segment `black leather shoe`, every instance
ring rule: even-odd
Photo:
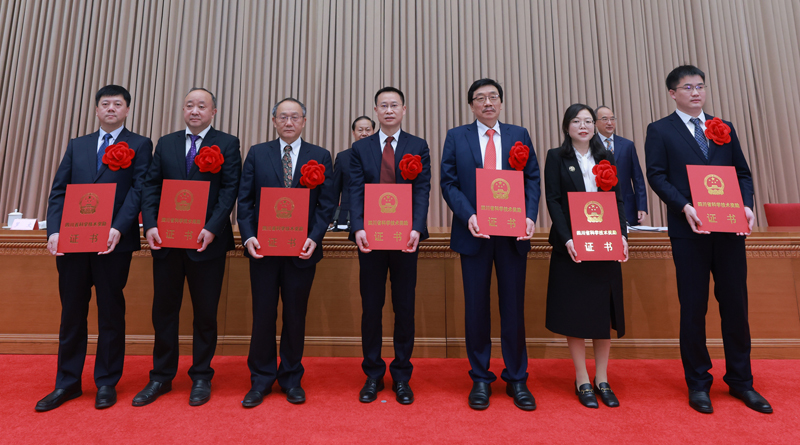
[[[729,393],[733,396],[744,401],[745,405],[752,410],[762,413],[769,414],[773,412],[772,407],[766,399],[754,390],[750,390],[742,392],[739,392],[730,387]]]
[[[468,398],[469,405],[472,409],[479,410],[483,410],[489,407],[489,399],[491,395],[491,388],[490,384],[483,382],[474,382],[473,386]]]
[[[292,388],[287,389],[285,388],[281,388],[282,392],[286,393],[288,402],[294,404],[303,404],[306,400],[306,396],[304,390],[299,386]]]
[[[59,407],[65,402],[76,398],[82,395],[82,391],[79,387],[74,389],[56,389],[41,400],[37,402],[35,409],[36,411],[41,412],[48,411]]]
[[[160,396],[172,390],[171,381],[165,382],[151,381],[133,398],[132,405],[135,406],[145,406],[155,401]]]
[[[507,383],[506,390],[507,395],[513,398],[515,406],[526,411],[531,411],[536,409],[535,399],[527,387],[525,382],[518,382],[514,383]]]
[[[392,390],[396,393],[396,399],[398,403],[406,405],[412,404],[414,401],[414,396],[413,392],[410,387],[408,382],[393,382]]]
[[[620,405],[618,400],[610,386],[607,382],[602,382],[598,385],[595,379],[594,384],[594,389],[595,393],[600,395],[600,399],[606,406],[611,407],[619,407]]]
[[[251,389],[245,396],[242,402],[242,406],[246,408],[251,408],[260,405],[263,401],[263,397],[271,393],[271,388],[268,388],[264,393]]]
[[[211,389],[211,385],[210,381],[200,379],[193,382],[193,385],[190,393],[189,402],[189,406],[198,406],[202,405],[206,403],[210,400]]]
[[[699,412],[708,414],[713,413],[713,409],[708,392],[703,391],[699,391],[689,390],[689,403],[692,408]]]
[[[117,394],[114,386],[101,386],[98,390],[96,397],[95,406],[96,409],[102,409],[107,408],[112,406],[116,403],[117,399]]]
[[[588,383],[580,385],[580,387],[577,387],[577,382],[575,382],[576,389],[575,392],[578,397],[581,404],[586,407],[595,409],[599,408],[599,406],[595,395],[592,389],[592,384]]]
[[[359,398],[360,402],[365,403],[369,403],[375,401],[377,398],[377,393],[385,388],[384,385],[383,379],[377,379],[367,378],[366,382],[361,390],[359,394]]]

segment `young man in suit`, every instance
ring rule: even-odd
[[[186,129],[161,137],[157,144],[153,160],[146,177],[142,200],[143,224],[153,260],[154,295],[152,316],[155,335],[153,362],[149,383],[133,399],[133,406],[143,406],[155,401],[157,397],[171,390],[171,383],[177,372],[179,353],[179,316],[183,295],[184,281],[188,282],[193,308],[193,363],[188,372],[193,382],[188,404],[194,406],[201,405],[209,401],[214,370],[210,366],[215,350],[217,338],[217,311],[223,280],[227,251],[235,249],[230,217],[237,196],[241,171],[240,139],[215,129],[211,125],[216,109],[216,98],[206,89],[194,88],[185,97],[183,110]],[[203,245],[198,249],[162,248],[157,225],[162,186],[164,179],[207,181],[209,185],[207,209],[204,227],[196,238]],[[224,161],[219,172],[201,172],[194,159],[203,147],[218,146]]]
[[[115,387],[122,375],[125,346],[125,304],[123,290],[126,285],[133,251],[140,250],[138,219],[143,181],[152,157],[152,141],[130,131],[122,125],[129,112],[131,97],[126,88],[110,84],[100,89],[95,96],[97,116],[100,122],[100,129],[96,132],[69,141],[66,152],[56,173],[49,198],[47,214],[48,250],[55,256],[59,275],[59,290],[62,306],[61,325],[59,335],[58,366],[55,390],[36,404],[36,411],[47,411],[81,395],[81,379],[87,347],[87,320],[92,285],[96,289],[99,329],[94,376],[98,389],[95,405],[98,409],[110,407],[117,401]],[[116,189],[111,227],[106,251],[98,253],[57,253],[60,226],[67,184],[116,183]],[[103,159],[106,147],[125,141],[135,154],[129,167],[112,170]]]
[[[772,413],[772,407],[753,387],[750,359],[751,342],[748,323],[747,274],[745,236],[750,232],[737,234],[706,231],[693,206],[686,165],[701,165],[732,166],[736,169],[749,228],[753,227],[753,183],[750,171],[732,123],[725,121],[730,130],[730,142],[719,145],[705,135],[706,123],[714,117],[703,112],[707,91],[704,73],[694,65],[678,66],[667,76],[666,83],[670,96],[676,102],[677,112],[648,125],[645,146],[647,176],[651,187],[668,207],[668,223],[681,309],[680,324],[680,350],[688,389],[690,406],[701,413],[713,413],[709,392],[713,378],[709,371],[712,365],[706,345],[705,317],[709,298],[709,279],[712,272],[715,284],[714,293],[719,303],[723,343],[726,360],[726,373],[723,379],[729,386],[730,394],[744,401],[749,408],[764,413]]]
[[[349,186],[350,176],[349,172],[350,156],[352,152],[351,147],[337,154],[334,165],[333,180],[333,184],[336,202],[340,202],[339,206],[334,216],[334,229],[343,221],[350,222],[350,199]],[[353,121],[351,128],[354,141],[360,140],[372,135],[375,130],[375,122],[367,116],[360,116]],[[341,195],[341,201],[338,200]]]
[[[237,219],[247,255],[250,259],[250,275],[253,310],[253,321],[248,363],[251,373],[251,388],[242,401],[242,405],[247,408],[258,406],[269,393],[276,379],[290,403],[299,404],[307,400],[300,382],[304,372],[302,364],[307,306],[317,263],[323,258],[322,241],[334,209],[334,194],[332,188],[332,165],[330,153],[326,150],[301,139],[301,133],[306,121],[306,107],[296,99],[286,98],[277,103],[272,111],[272,121],[280,138],[272,141],[254,145],[246,156],[240,186]],[[312,160],[325,167],[324,182],[313,187],[309,193],[308,234],[299,257],[277,256],[263,256],[256,251],[261,248],[257,238],[262,187],[306,187],[300,183],[302,167]],[[280,368],[277,363],[276,342],[276,322],[279,297],[283,302],[283,322],[280,347]]]
[[[492,383],[497,378],[489,369],[491,354],[490,321],[490,291],[492,264],[496,266],[501,324],[501,346],[506,367],[500,376],[507,383],[506,392],[521,410],[535,410],[535,400],[526,385],[528,364],[525,333],[524,306],[527,257],[538,211],[540,192],[540,173],[532,142],[527,129],[498,121],[503,102],[503,88],[493,79],[479,79],[472,84],[467,93],[467,101],[476,119],[473,123],[448,130],[443,149],[441,168],[441,186],[444,198],[453,213],[451,232],[451,248],[460,254],[465,297],[465,325],[467,354],[472,368],[469,373],[474,383],[468,398],[469,407],[477,410],[488,409]],[[526,220],[526,235],[518,238],[485,235],[481,233],[476,214],[476,168],[511,170],[509,158],[511,148],[518,140],[530,148],[529,158],[523,170],[524,177]]]
[[[417,274],[418,244],[429,236],[426,223],[429,201],[431,175],[429,149],[426,141],[401,130],[401,124],[406,111],[404,93],[395,87],[385,87],[376,92],[374,109],[381,125],[380,132],[353,143],[350,167],[351,221],[351,238],[359,247],[360,287],[362,302],[362,349],[364,357],[362,368],[368,378],[359,395],[359,401],[366,403],[376,400],[378,392],[384,389],[385,362],[381,357],[382,335],[382,310],[385,301],[387,273],[390,273],[392,303],[395,316],[393,337],[395,357],[389,366],[397,401],[402,404],[413,404],[414,396],[409,384],[413,368],[410,361],[414,341],[415,291]],[[412,184],[412,228],[406,249],[399,251],[370,249],[364,226],[364,203],[365,183]],[[414,179],[403,179],[398,165],[405,154],[421,156],[422,170]]]
[[[597,137],[607,150],[613,154],[616,164],[621,193],[623,197],[625,214],[629,225],[635,225],[642,224],[647,214],[647,198],[644,178],[633,141],[615,134],[616,119],[613,111],[608,106],[600,106],[594,110],[598,119],[596,126],[598,131]]]

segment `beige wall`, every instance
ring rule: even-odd
[[[205,86],[217,94],[220,106],[214,126],[240,137],[244,154],[253,144],[276,137],[268,115],[274,102],[291,94],[307,104],[309,112],[304,138],[337,153],[351,145],[350,122],[356,115],[372,114],[372,94],[383,85],[394,85],[406,91],[408,108],[404,128],[428,140],[434,165],[429,226],[449,226],[450,218],[439,188],[439,160],[446,129],[473,121],[464,96],[472,80],[487,76],[500,80],[506,91],[502,120],[529,128],[541,165],[547,149],[560,143],[559,121],[569,103],[606,104],[616,109],[619,133],[635,141],[642,164],[646,125],[675,109],[663,84],[666,73],[676,65],[692,62],[706,71],[710,92],[705,111],[733,121],[754,174],[758,223],[766,226],[761,205],[768,202],[799,202],[800,88],[800,4],[793,0],[613,1],[596,0],[482,1],[318,0],[296,1],[218,0],[132,1],[6,0],[0,3],[0,217],[19,207],[28,216],[44,217],[51,180],[69,138],[97,130],[93,95],[103,84],[116,83],[128,87],[134,99],[126,127],[155,139],[184,126],[179,108],[190,86]],[[665,224],[663,212],[650,192],[651,224]],[[538,226],[549,226],[542,199]]]

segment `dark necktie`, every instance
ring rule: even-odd
[[[188,176],[191,169],[192,164],[197,153],[196,141],[201,138],[200,136],[190,135],[191,141],[191,146],[189,151],[186,157],[186,171]]]
[[[382,156],[380,179],[380,184],[392,184],[396,183],[394,157],[394,150],[391,143],[394,139],[391,135],[386,140]]]
[[[706,137],[703,131],[701,121],[697,117],[689,119],[694,125],[694,137],[698,143],[703,154],[706,159],[708,159],[708,142]]]
[[[99,171],[103,164],[102,159],[105,152],[105,149],[109,146],[112,135],[108,133],[106,133],[103,138],[104,138],[103,142],[99,148],[97,154],[97,171]]]
[[[284,154],[282,158],[284,184],[284,186],[288,188],[291,187],[292,181],[292,167],[291,152],[292,148],[290,144],[284,147]]]
[[[488,140],[485,151],[484,164],[484,169],[497,169],[496,164],[496,147],[493,140],[493,135],[497,132],[493,129],[490,129],[485,132],[489,139]]]

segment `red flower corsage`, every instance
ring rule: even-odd
[[[401,160],[399,164],[399,168],[401,172],[401,176],[406,180],[414,180],[422,170],[421,156],[417,155],[405,154]]]
[[[133,159],[135,155],[135,151],[129,147],[127,143],[122,141],[107,147],[102,157],[102,162],[108,165],[109,170],[116,171],[130,167]]]
[[[730,137],[731,128],[718,117],[715,117],[711,120],[706,122],[706,127],[705,134],[707,138],[718,145],[722,145],[731,142],[731,135]]]
[[[596,184],[601,190],[608,191],[618,183],[617,170],[616,166],[610,164],[609,160],[602,160],[592,168],[592,172],[596,178]]]
[[[301,167],[301,177],[299,181],[300,184],[310,189],[314,189],[317,186],[324,183],[325,179],[325,166],[314,160],[311,160]]]
[[[509,163],[512,168],[519,171],[523,170],[528,160],[530,152],[530,148],[522,143],[521,141],[517,141],[512,147],[510,151]]]
[[[201,148],[199,152],[194,159],[195,164],[199,167],[199,172],[204,172],[219,173],[224,162],[224,156],[222,155],[219,147],[215,145]]]

